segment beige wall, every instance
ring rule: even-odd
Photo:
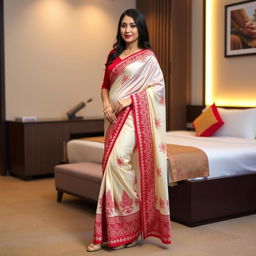
[[[5,50],[6,72],[6,114],[8,121],[18,116],[36,116],[40,118],[47,118],[64,117],[67,110],[83,100],[93,97],[93,102],[87,105],[86,109],[80,111],[78,115],[91,116],[102,116],[102,110],[100,96],[100,88],[103,76],[105,60],[108,52],[111,48],[115,38],[117,21],[122,11],[126,9],[135,7],[135,0],[8,0],[4,0],[5,10]]]
[[[213,57],[212,66],[212,80],[211,78],[212,86],[213,99],[218,105],[223,105],[222,102],[226,105],[238,105],[241,103],[251,105],[253,101],[256,107],[256,86],[255,71],[256,55],[227,58],[224,57],[224,28],[225,24],[224,15],[224,11],[225,5],[235,3],[241,1],[227,0],[210,0],[214,3],[212,7],[214,14],[214,26],[211,31],[213,39],[212,43],[213,47],[211,51]],[[192,104],[201,104],[202,100],[201,95],[202,84],[203,84],[201,71],[203,67],[201,57],[202,27],[201,23],[202,19],[201,8],[203,0],[193,0],[193,12],[192,29],[193,33],[192,42],[192,91],[191,100]]]

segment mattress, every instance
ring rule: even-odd
[[[207,154],[209,162],[209,170],[210,174],[208,179],[215,178],[252,173],[256,173],[256,140],[231,137],[197,137],[193,131],[182,131],[167,131],[167,143],[170,144],[193,146],[203,150]],[[103,156],[104,145],[101,143],[76,139],[68,142],[67,145],[67,149],[68,159],[71,163],[88,161],[100,163]]]

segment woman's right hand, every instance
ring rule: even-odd
[[[110,105],[107,106],[103,108],[105,109],[103,110],[104,114],[108,120],[112,123],[115,123],[117,120],[116,116],[113,112],[112,110],[112,106]]]

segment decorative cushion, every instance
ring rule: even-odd
[[[213,105],[212,105],[204,110],[192,123],[195,130],[197,136],[210,136],[218,130],[224,123],[218,112],[218,110],[214,103]]]
[[[244,109],[228,109],[218,108],[219,113],[221,116],[225,124],[213,135],[216,136],[224,136],[237,137],[250,139],[254,139],[256,136],[256,108]]]

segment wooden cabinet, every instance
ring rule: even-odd
[[[71,120],[49,121],[27,122],[26,123],[11,121],[7,121],[8,145],[8,169],[10,173],[23,179],[29,179],[34,176],[52,174],[55,165],[59,164],[64,158],[64,144],[72,138],[76,138],[90,136],[103,135],[103,129],[104,123],[103,119],[89,119],[87,120]]]

